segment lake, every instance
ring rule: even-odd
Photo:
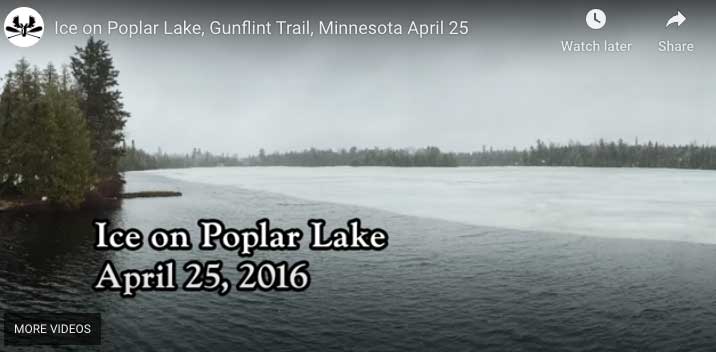
[[[219,171],[211,168],[154,171],[150,173],[187,181],[240,187],[252,190],[267,191],[310,200],[363,206],[408,215],[510,229],[567,233],[605,237],[657,239],[709,243],[716,243],[716,172],[696,170],[594,168],[507,167],[451,168],[327,167],[323,168],[266,167],[262,168],[224,168]]]
[[[127,191],[180,190],[184,197],[124,200],[121,210],[65,214],[0,214],[0,311],[50,311],[101,312],[103,317],[103,351],[162,350],[272,350],[295,351],[340,350],[378,351],[411,350],[465,351],[540,350],[561,351],[712,350],[716,343],[716,198],[716,172],[678,170],[545,168],[284,168],[278,167],[163,170],[127,173]],[[174,258],[180,267],[189,260],[223,260],[225,277],[239,278],[234,266],[242,260],[233,250],[157,252],[145,247],[137,251],[95,252],[92,218],[109,218],[113,226],[138,228],[146,233],[157,227],[185,227],[198,237],[197,219],[218,218],[231,227],[244,228],[267,216],[274,226],[306,228],[308,218],[325,218],[329,227],[343,226],[352,217],[360,217],[365,227],[383,227],[390,235],[390,246],[381,252],[312,252],[305,243],[296,252],[257,252],[253,260],[310,261],[311,286],[304,292],[232,292],[223,297],[213,292],[142,292],[128,300],[113,292],[95,293],[91,287],[104,261],[111,259],[119,270],[149,268],[157,261]],[[188,275],[178,269],[180,283]]]

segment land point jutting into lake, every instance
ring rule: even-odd
[[[51,63],[41,69],[22,59],[5,76],[3,89],[0,98],[0,159],[2,167],[0,171],[0,195],[6,204],[22,205],[44,203],[61,208],[76,208],[83,204],[101,203],[106,199],[116,198],[121,192],[123,182],[117,165],[122,154],[121,142],[124,138],[124,127],[129,114],[124,109],[117,79],[119,72],[114,67],[107,43],[90,38],[84,47],[77,47],[68,65],[64,65],[59,69]]]

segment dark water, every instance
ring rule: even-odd
[[[241,351],[264,350],[295,351],[345,350],[366,351],[422,350],[435,351],[671,351],[716,349],[716,246],[671,242],[605,239],[500,230],[404,216],[364,208],[312,202],[227,187],[184,183],[150,175],[135,174],[128,176],[131,189],[181,189],[183,198],[125,200],[123,209],[108,213],[0,215],[0,311],[50,311],[101,312],[103,317],[103,346],[79,350],[128,351]],[[156,261],[173,258],[181,265],[191,259],[223,259],[225,275],[235,280],[239,274],[232,269],[241,259],[232,251],[154,252],[147,247],[135,252],[95,252],[91,222],[94,217],[108,217],[115,226],[136,227],[146,232],[156,227],[187,227],[197,236],[196,219],[215,216],[236,229],[252,225],[258,218],[269,217],[277,227],[304,226],[308,218],[325,217],[330,226],[345,225],[345,221],[357,215],[367,227],[384,227],[390,234],[390,246],[382,252],[310,252],[305,241],[300,251],[258,253],[254,259],[309,260],[312,283],[307,292],[233,292],[223,297],[211,292],[140,292],[135,299],[123,299],[116,293],[96,293],[90,288],[104,261],[111,258],[120,270],[151,268]],[[180,283],[187,276],[178,269]]]

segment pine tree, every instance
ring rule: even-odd
[[[0,170],[0,191],[5,193],[11,191],[21,192],[23,183],[28,182],[29,176],[37,165],[30,160],[37,157],[38,148],[27,144],[33,141],[33,136],[39,113],[39,106],[37,100],[41,93],[38,79],[38,73],[32,70],[28,62],[23,59],[16,64],[15,69],[7,74],[2,94],[0,98],[0,159],[2,166]]]
[[[45,97],[50,105],[51,117],[56,133],[52,139],[52,158],[49,162],[47,173],[48,181],[44,192],[50,201],[68,207],[77,207],[84,199],[86,194],[90,189],[94,180],[92,172],[93,168],[93,154],[90,143],[90,136],[85,119],[78,106],[75,95],[70,86],[71,79],[67,68],[59,77],[53,69],[47,77],[47,90]],[[59,79],[51,79],[52,74]]]
[[[121,93],[117,88],[119,71],[115,69],[108,45],[103,41],[90,38],[84,48],[77,46],[75,56],[71,57],[71,66],[73,74],[78,86],[79,98],[79,107],[85,118],[90,132],[91,146],[95,153],[94,159],[98,175],[102,177],[113,177],[117,175],[118,169],[118,161],[122,154],[121,142],[125,139],[123,129],[129,115],[124,109],[121,97]]]
[[[16,66],[14,72],[8,73],[0,100],[0,159],[2,166],[0,170],[0,194],[10,191],[16,195],[36,201],[43,199],[55,204],[72,208],[77,207],[84,199],[94,180],[92,175],[93,163],[88,130],[84,118],[77,105],[76,95],[70,87],[71,80],[67,71],[60,76],[51,64],[42,72],[31,68],[25,60],[21,60]]]

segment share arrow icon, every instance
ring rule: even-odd
[[[666,26],[667,27],[675,22],[679,28],[686,20],[686,17],[678,10],[677,9],[677,14],[673,16],[667,21]]]

